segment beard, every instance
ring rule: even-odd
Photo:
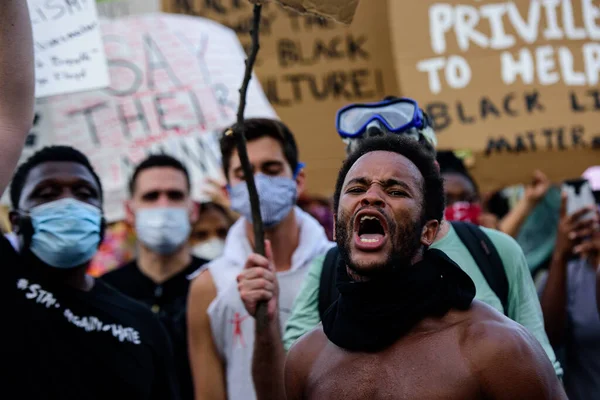
[[[410,221],[405,224],[398,224],[386,215],[382,210],[378,210],[384,217],[388,226],[388,238],[391,248],[383,261],[378,262],[362,263],[358,260],[353,260],[351,249],[353,238],[355,215],[351,217],[347,216],[343,211],[339,213],[336,223],[336,240],[340,254],[347,267],[357,274],[366,277],[370,277],[392,271],[397,268],[402,268],[411,266],[414,258],[422,248],[421,239],[421,233],[424,226],[422,220]]]

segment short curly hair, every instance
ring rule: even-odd
[[[81,164],[89,170],[100,188],[100,198],[103,199],[102,185],[99,177],[92,166],[88,158],[81,152],[70,146],[49,146],[43,148],[35,153],[22,164],[18,168],[13,177],[10,187],[10,197],[13,209],[18,209],[23,189],[30,171],[37,166],[43,163],[50,162],[72,162]]]

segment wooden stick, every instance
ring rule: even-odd
[[[246,141],[243,122],[244,122],[244,113],[248,88],[252,75],[252,71],[260,48],[259,39],[259,33],[262,5],[258,3],[253,6],[253,20],[251,34],[251,49],[245,64],[245,72],[242,85],[239,91],[240,95],[239,107],[237,113],[237,123],[233,130],[237,148],[248,189],[249,197],[251,206],[255,253],[265,256],[264,235],[264,230],[260,207],[259,199],[253,175],[253,171],[249,161],[246,145]],[[258,303],[255,320],[257,330],[262,331],[268,326],[267,303]]]

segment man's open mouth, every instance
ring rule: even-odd
[[[379,213],[369,212],[361,212],[356,218],[355,225],[355,229],[357,245],[362,248],[362,247],[372,249],[378,248],[379,246],[383,244],[387,231],[387,225],[384,218]]]

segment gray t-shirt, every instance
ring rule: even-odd
[[[567,394],[570,400],[595,400],[600,399],[600,318],[596,303],[596,270],[587,260],[577,260],[569,263],[567,274],[567,311],[568,315],[567,330],[564,342],[564,358],[562,364],[564,371],[564,383]],[[545,286],[545,280],[541,286],[540,294]]]

